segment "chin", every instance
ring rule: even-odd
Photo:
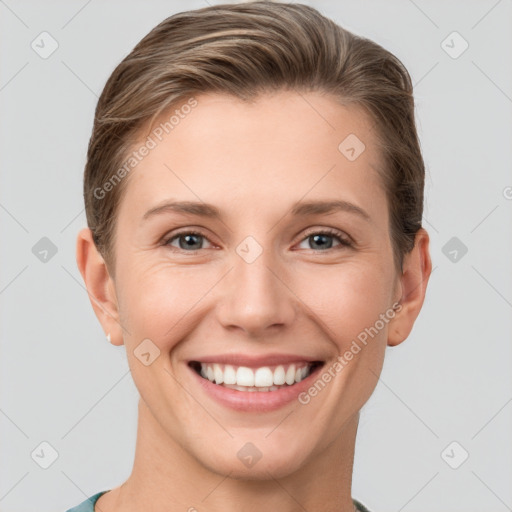
[[[306,462],[313,449],[308,449],[306,439],[302,440],[298,439],[295,432],[295,438],[289,438],[288,443],[283,443],[283,435],[272,438],[272,434],[265,439],[264,435],[251,436],[249,431],[245,436],[237,436],[226,443],[210,443],[218,448],[214,450],[210,449],[208,454],[203,453],[195,454],[198,462],[214,473],[224,476],[229,474],[230,478],[249,480],[268,480],[272,478],[283,478],[298,471]]]

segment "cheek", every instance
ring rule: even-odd
[[[345,265],[326,267],[316,272],[313,280],[310,276],[298,277],[296,282],[301,291],[299,295],[308,308],[326,327],[326,334],[335,341],[341,350],[361,333],[375,324],[379,319],[381,314],[386,312],[390,306],[391,288],[392,283],[390,269],[376,263],[360,262],[349,262]]]
[[[210,307],[216,308],[209,294],[213,291],[226,269],[209,265],[172,265],[167,261],[152,260],[150,265],[141,254],[139,259],[135,258],[122,269],[122,321],[130,333],[128,344],[133,347],[145,338],[152,340],[162,352],[168,352],[191,331],[191,322],[201,321],[199,315]],[[392,276],[389,265],[375,254],[366,254],[357,259],[339,264],[297,265],[283,276],[292,291],[287,300],[297,301],[302,316],[310,316],[313,321],[325,325],[325,335],[342,348],[363,331],[373,325],[390,305]]]
[[[186,334],[189,322],[194,315],[194,309],[208,293],[218,279],[217,274],[210,269],[202,271],[196,266],[190,266],[182,268],[171,265],[167,262],[152,261],[150,266],[145,261],[138,265],[131,265],[129,271],[124,274],[123,301],[122,313],[134,344],[140,339],[149,338],[158,346],[161,351],[168,351]]]

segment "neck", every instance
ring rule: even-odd
[[[239,480],[211,471],[169,437],[156,420],[141,398],[139,404],[137,443],[132,473],[125,483],[102,496],[98,501],[97,510],[131,512],[149,509],[156,511],[222,512],[276,510],[283,512],[295,512],[299,510],[321,510],[327,512],[353,512],[351,489],[353,463],[356,435],[359,415],[352,417],[332,443],[324,450],[293,473],[278,479],[271,476],[264,480]]]

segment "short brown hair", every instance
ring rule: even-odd
[[[385,164],[381,176],[389,207],[391,237],[395,265],[401,269],[403,256],[414,247],[415,234],[421,228],[425,169],[415,125],[413,90],[408,71],[397,57],[374,42],[346,30],[307,5],[257,1],[247,3],[218,5],[175,14],[164,20],[146,35],[112,72],[97,103],[84,176],[84,196],[87,221],[97,247],[104,258],[110,271],[114,272],[114,242],[117,211],[128,179],[121,180],[118,186],[110,187],[107,197],[99,197],[97,192],[121,166],[142,128],[171,106],[196,93],[212,92],[227,93],[244,100],[252,99],[260,93],[282,89],[331,93],[344,104],[355,104],[368,112],[376,127],[377,138]]]

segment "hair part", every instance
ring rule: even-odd
[[[178,13],[167,18],[149,32],[119,64],[108,79],[97,104],[84,175],[84,196],[87,221],[96,245],[106,262],[112,276],[115,272],[115,237],[118,211],[129,179],[124,178],[110,188],[105,186],[121,169],[143,130],[168,109],[200,93],[226,93],[248,102],[261,94],[285,89],[300,92],[316,91],[331,94],[343,105],[355,105],[365,110],[374,124],[376,137],[384,164],[380,172],[389,208],[389,226],[395,266],[401,270],[404,255],[412,250],[417,232],[422,224],[424,179],[425,169],[415,124],[413,89],[409,73],[398,58],[373,41],[349,32],[311,7],[301,4],[283,4],[265,0],[239,4],[224,4]],[[101,198],[97,190],[107,191]]]

